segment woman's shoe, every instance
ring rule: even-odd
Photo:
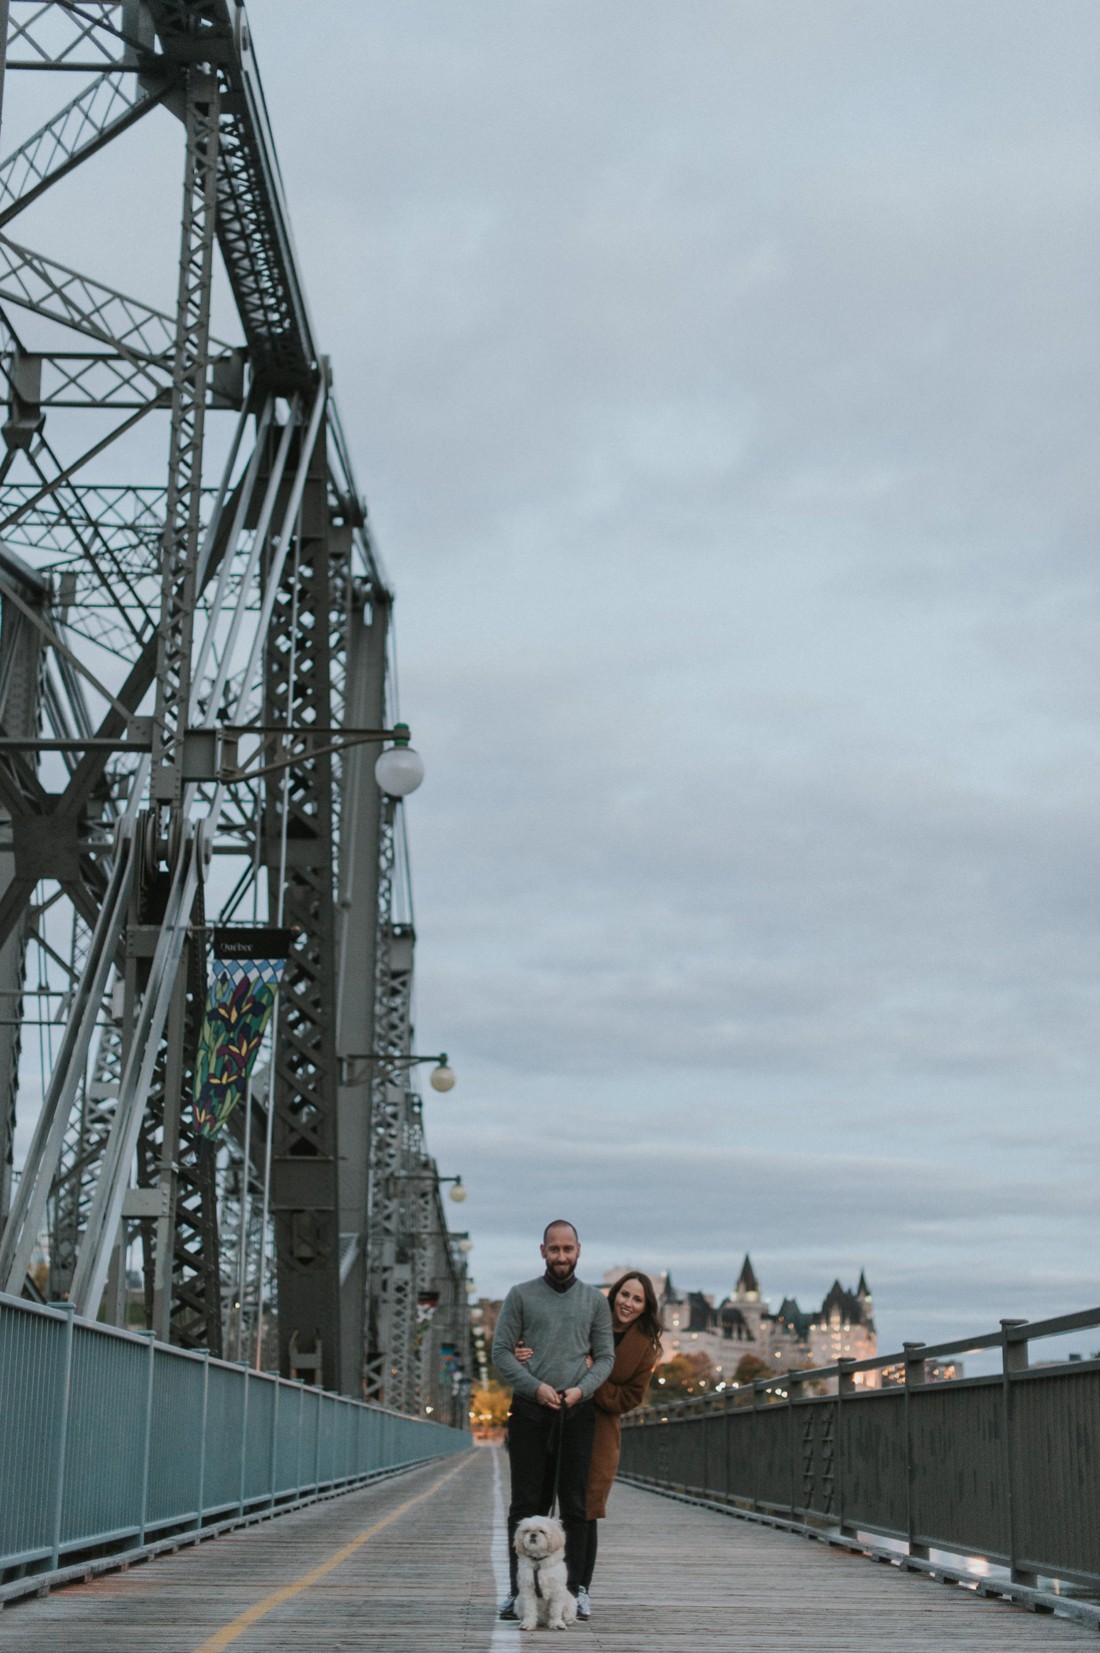
[[[577,1619],[586,1621],[590,1618],[591,1606],[589,1595],[587,1589],[581,1585],[577,1593],[576,1602]]]

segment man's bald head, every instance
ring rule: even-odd
[[[548,1242],[552,1230],[561,1228],[570,1230],[575,1240],[579,1246],[579,1236],[574,1224],[565,1219],[555,1219],[546,1226],[543,1237],[543,1246]]]
[[[558,1219],[547,1225],[540,1250],[550,1278],[563,1284],[572,1278],[580,1255],[580,1243],[575,1226],[566,1219]]]

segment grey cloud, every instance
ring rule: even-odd
[[[628,417],[669,390],[754,401],[764,412],[771,466],[795,474],[844,443],[848,459],[906,445],[906,466],[926,507],[947,493],[944,460],[958,455],[953,486],[969,486],[975,441],[987,465],[1005,446],[990,422],[1032,405],[1018,396],[1029,343],[1037,372],[1049,374],[1055,332],[1068,306],[1035,305],[1037,261],[1047,286],[1088,265],[1088,248],[1066,260],[1063,243],[1084,241],[1089,183],[1081,164],[1081,76],[1023,17],[960,33],[947,15],[908,14],[903,55],[881,12],[833,13],[824,25],[805,8],[760,27],[717,7],[686,31],[649,9],[626,31],[623,17],[525,11],[521,25],[487,4],[459,24],[435,6],[407,30],[384,9],[366,35],[369,92],[327,115],[355,168],[337,166],[334,190],[312,178],[302,206],[326,231],[306,244],[338,245],[319,273],[322,294],[333,277],[345,302],[375,304],[362,330],[370,386],[400,384],[380,424],[371,416],[371,449],[397,461],[412,442],[456,497],[491,488],[500,502],[571,476],[592,433],[586,400]],[[976,118],[963,67],[968,49],[982,53],[984,113],[1012,109],[1011,135]],[[1044,74],[1057,85],[1038,106],[1026,83]],[[374,210],[363,271],[362,202]],[[403,513],[437,497],[417,490],[399,504]],[[1063,355],[1082,346],[1065,319]],[[1034,450],[1035,421],[1015,420]],[[444,384],[466,409],[456,421]],[[894,451],[878,472],[897,474]]]
[[[429,1104],[432,1149],[469,1179],[475,1269],[494,1290],[536,1265],[530,1214],[575,1210],[592,1260],[670,1266],[681,1284],[726,1290],[748,1246],[774,1298],[793,1288],[806,1303],[868,1267],[885,1342],[968,1330],[1093,1299],[1098,906],[1095,880],[1098,356],[1095,58],[1100,26],[1093,0],[1011,0],[785,0],[778,4],[650,0],[325,1],[323,22],[303,33],[300,0],[265,0],[252,19],[310,297],[397,596],[404,706],[430,771],[410,810],[420,944],[417,1018],[428,1048],[446,1044],[461,1075],[453,1104]],[[174,295],[180,134],[153,116],[125,146],[129,211],[101,237],[94,161],[28,212],[25,238],[69,262],[79,233],[99,274],[160,305]],[[36,76],[5,87],[8,114]]]
[[[397,591],[405,709],[430,771],[410,810],[417,897],[420,1027],[452,1051],[461,1076],[453,1111],[430,1110],[432,1146],[470,1180],[475,1270],[497,1289],[538,1264],[526,1228],[535,1209],[577,1211],[592,1263],[641,1260],[713,1290],[726,1289],[746,1245],[767,1265],[767,1289],[812,1298],[867,1265],[885,1340],[971,1330],[1091,1299],[1099,926],[1095,880],[1097,403],[1095,9],[1090,0],[994,0],[741,4],[696,0],[690,17],[655,0],[329,3],[326,30],[303,46],[298,4],[269,0],[257,37],[314,304]],[[337,96],[331,42],[339,38],[348,91]]]
[[[681,1289],[705,1288],[721,1295],[731,1289],[744,1249],[750,1249],[765,1292],[776,1303],[789,1292],[810,1307],[837,1275],[849,1286],[867,1268],[884,1336],[937,1339],[992,1330],[1001,1315],[1042,1316],[1094,1300],[1099,1282],[1095,1270],[1035,1266],[1029,1235],[1030,1224],[1071,1225],[1094,1211],[1091,1184],[1083,1180],[1060,1190],[989,1178],[980,1185],[962,1167],[865,1156],[811,1156],[776,1151],[715,1153],[632,1144],[628,1132],[618,1145],[588,1145],[582,1161],[530,1128],[517,1128],[506,1149],[476,1138],[465,1146],[475,1207],[493,1202],[476,1229],[474,1266],[482,1290],[495,1290],[537,1269],[537,1234],[542,1211],[568,1207],[581,1230],[588,1273],[594,1277],[615,1262],[670,1269]],[[976,1247],[996,1246],[1000,1265],[974,1267]],[[895,1249],[889,1259],[878,1259],[887,1232]]]

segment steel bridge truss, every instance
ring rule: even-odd
[[[71,1298],[82,1317],[142,1321],[160,1336],[456,1421],[469,1344],[463,1260],[448,1233],[408,1068],[413,934],[394,869],[401,806],[380,796],[372,774],[379,741],[395,713],[388,670],[391,603],[302,291],[247,16],[237,0],[1,0],[5,148],[12,125],[30,128],[0,163],[0,358],[7,405],[0,478],[0,1290]],[[52,205],[105,165],[98,157],[151,115],[181,135],[183,187],[175,290],[153,306],[28,245],[19,216],[58,232]],[[266,1051],[216,1153],[197,1142],[187,1110],[214,924],[275,923],[297,933]],[[11,1171],[23,1113],[34,1123],[18,1178]],[[220,280],[233,304],[214,317]],[[347,1053],[368,1057],[365,1083]]]

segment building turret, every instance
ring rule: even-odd
[[[738,1280],[734,1292],[734,1300],[746,1300],[752,1302],[759,1301],[760,1291],[757,1279],[751,1263],[750,1256],[746,1253]]]

